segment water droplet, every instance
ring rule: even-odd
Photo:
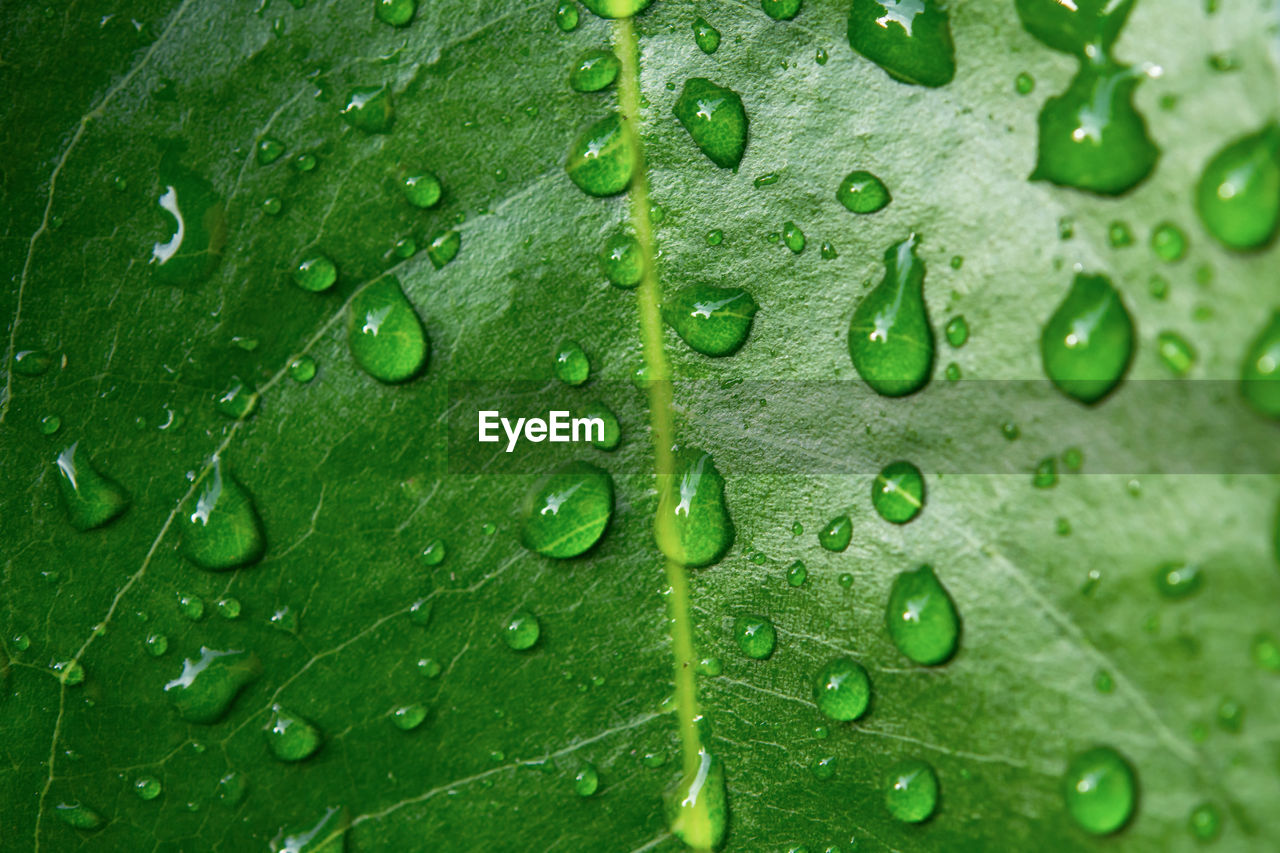
[[[282,212],[283,206],[282,200],[276,196],[269,196],[262,200],[261,207],[263,212],[271,216],[277,216]]]
[[[925,665],[936,665],[946,662],[954,653],[959,635],[959,620],[954,603],[930,566],[922,565],[917,570],[901,572],[895,579],[891,589],[886,610],[886,624],[890,637],[899,651],[915,662]]]
[[[573,386],[582,385],[590,376],[590,363],[588,357],[579,344],[574,341],[563,341],[555,352],[554,371],[558,379],[568,385]]]
[[[258,142],[256,148],[256,157],[259,164],[264,165],[269,165],[279,159],[283,154],[285,150],[284,144],[278,140],[270,137],[263,137]]]
[[[391,715],[394,726],[403,731],[410,731],[420,726],[426,718],[428,713],[427,708],[419,703],[412,703],[395,708]]]
[[[180,612],[188,619],[192,621],[198,621],[203,618],[205,611],[205,605],[203,599],[196,595],[183,594],[179,594],[177,598],[177,602]]]
[[[701,151],[719,167],[736,169],[742,158],[747,139],[748,121],[742,101],[738,94],[705,78],[696,77],[687,79],[672,111]]]
[[[885,467],[874,480],[871,493],[873,505],[882,518],[895,524],[904,524],[915,518],[922,509],[924,500],[924,479],[918,468],[907,461],[896,461]]]
[[[437,269],[441,269],[456,257],[460,249],[461,235],[458,231],[446,228],[436,231],[429,239],[426,249],[427,255],[433,266]]]
[[[145,801],[153,800],[161,794],[162,790],[162,782],[153,776],[143,776],[137,778],[133,783],[133,788],[136,795],[141,799]]]
[[[712,850],[718,848],[723,841],[727,826],[727,798],[723,764],[704,749],[700,750],[698,767],[686,774],[672,791],[665,796],[665,812],[671,832],[689,847],[696,850]]]
[[[1151,240],[1152,249],[1159,258],[1167,262],[1176,262],[1184,257],[1187,249],[1187,238],[1184,232],[1176,225],[1170,222],[1162,222],[1153,229]]]
[[[735,621],[733,631],[736,643],[743,654],[749,658],[760,660],[768,658],[773,652],[776,644],[776,629],[770,620],[765,617],[750,615],[738,617]]]
[[[636,158],[632,142],[617,113],[611,112],[582,131],[572,144],[565,164],[566,171],[574,184],[587,194],[599,197],[611,196],[626,190],[630,183]]]
[[[753,185],[756,189],[775,184],[780,180],[780,175],[774,172],[758,175],[753,181]]]
[[[302,259],[293,272],[293,280],[300,288],[313,292],[322,292],[327,290],[336,282],[337,270],[333,261],[324,255],[316,255]]]
[[[417,246],[415,240],[411,237],[405,237],[398,239],[393,245],[392,252],[397,258],[406,259],[411,257],[417,252]]]
[[[886,272],[883,280],[860,303],[854,313],[849,332],[848,346],[852,361],[859,374],[875,391],[886,396],[896,397],[916,392],[928,382],[934,354],[934,335],[927,316],[923,295],[925,264],[916,254],[917,236],[913,235],[885,251]]]
[[[733,542],[735,529],[724,500],[724,481],[709,454],[695,450],[686,449],[676,452],[673,471],[662,489],[654,527],[657,544],[668,558],[686,567],[701,567],[710,565],[721,559]]]
[[[442,539],[437,538],[430,541],[419,555],[424,565],[431,567],[439,566],[444,560],[447,553],[446,545]]]
[[[183,554],[201,568],[212,571],[223,571],[248,565],[260,559],[266,548],[266,540],[261,521],[250,495],[229,471],[224,474],[220,457],[214,457],[211,466],[204,472],[204,486],[195,501],[194,507],[189,506],[179,517],[182,534],[181,549]]]
[[[591,442],[594,447],[607,451],[613,451],[619,446],[621,438],[621,428],[616,416],[604,403],[592,403],[581,412],[581,417],[600,419],[604,425],[603,434],[591,430]]]
[[[401,186],[406,199],[412,206],[423,209],[431,208],[438,203],[442,194],[442,186],[437,176],[430,172],[424,172],[407,176],[402,179]]]
[[[416,0],[374,0],[374,8],[377,19],[393,27],[403,27],[410,23],[416,11]]]
[[[793,587],[800,587],[806,582],[808,575],[807,568],[802,561],[796,560],[789,568],[787,572],[787,580],[789,585]]]
[[[620,70],[620,63],[616,55],[611,50],[593,49],[581,54],[572,67],[569,78],[570,87],[580,93],[596,92],[606,88],[614,82]]]
[[[184,658],[182,674],[164,685],[165,694],[184,721],[209,724],[216,722],[226,714],[236,697],[245,686],[256,680],[262,670],[257,656],[251,652],[239,650],[216,650],[201,646],[199,659]]]
[[[1280,644],[1272,634],[1261,632],[1254,636],[1251,645],[1251,656],[1256,666],[1261,669],[1272,672],[1280,673]]]
[[[557,6],[555,13],[555,18],[558,28],[563,32],[570,32],[574,30],[579,26],[580,14],[576,4],[570,1],[562,2]]]
[[[281,761],[292,762],[303,760],[315,753],[321,744],[322,738],[320,731],[311,722],[276,703],[271,706],[272,715],[267,727],[264,729],[268,746],[272,754]]]
[[[1156,338],[1157,350],[1160,358],[1167,368],[1177,376],[1185,376],[1195,364],[1197,356],[1196,351],[1186,339],[1176,332],[1165,330],[1159,333]]]
[[[715,53],[721,41],[721,33],[702,17],[697,17],[693,24],[695,43],[703,53],[710,55]]]
[[[613,480],[607,472],[586,462],[575,461],[562,466],[535,485],[526,498],[522,526],[522,543],[528,548],[548,557],[567,558],[584,553],[600,539],[608,525],[613,510],[614,496]]]
[[[1041,334],[1041,355],[1048,377],[1062,392],[1086,404],[1096,403],[1112,391],[1122,378],[1130,362],[1133,348],[1133,324],[1128,311],[1108,278],[1101,275],[1082,274],[1077,274],[1067,296],[1046,323]]]
[[[1057,462],[1054,457],[1044,457],[1037,465],[1033,473],[1032,484],[1035,488],[1046,489],[1056,486],[1058,481]]]
[[[1214,840],[1220,833],[1222,820],[1220,812],[1216,806],[1208,802],[1202,802],[1193,808],[1188,817],[1188,828],[1192,835],[1197,841],[1206,842]]]
[[[225,244],[227,231],[225,206],[210,182],[178,165],[175,153],[167,153],[161,159],[159,184],[163,189],[157,200],[163,219],[170,222],[164,242],[154,242],[148,263],[152,266],[154,278],[161,283],[182,287],[194,285],[206,278],[218,264]]]
[[[443,670],[441,664],[436,660],[432,658],[421,658],[416,664],[419,671],[424,677],[431,679],[439,677]]]
[[[1189,597],[1198,592],[1203,586],[1203,576],[1198,566],[1181,562],[1167,562],[1157,567],[1154,578],[1157,590],[1166,599],[1177,600]]]
[[[1099,669],[1094,673],[1093,684],[1095,689],[1102,694],[1109,694],[1113,692],[1114,688],[1114,681],[1110,673],[1103,669]]]
[[[967,341],[969,336],[969,328],[966,320],[962,315],[958,315],[950,319],[945,327],[945,334],[948,341],[952,347],[959,348],[963,346]]]
[[[1128,224],[1120,220],[1115,220],[1110,223],[1108,227],[1108,242],[1112,248],[1124,248],[1132,245],[1134,241],[1133,233]]]
[[[238,619],[242,611],[242,606],[239,600],[233,597],[223,597],[217,601],[215,606],[220,616],[228,620],[233,620]]]
[[[345,835],[349,827],[349,816],[346,808],[336,807],[328,807],[316,823],[309,826],[286,826],[281,828],[269,844],[270,853],[342,853],[345,849]]]
[[[43,350],[23,350],[15,353],[11,363],[13,373],[20,376],[29,377],[37,377],[46,373],[53,364],[53,358],[49,353]]]
[[[165,634],[153,633],[147,636],[144,642],[144,646],[149,654],[154,657],[158,657],[164,655],[168,649],[168,640]]]
[[[631,17],[646,8],[653,0],[583,0],[583,4],[591,11],[600,17],[613,19]]]
[[[301,384],[309,383],[315,377],[317,370],[316,360],[308,355],[302,355],[292,360],[288,367],[288,373],[291,379]]]
[[[1196,188],[1196,206],[1202,222],[1211,235],[1228,248],[1242,250],[1259,249],[1273,238],[1280,223],[1280,123],[1273,121],[1258,131],[1236,139],[1219,150],[1205,166]]]
[[[214,407],[222,415],[238,420],[242,420],[252,415],[256,409],[259,399],[259,395],[251,383],[247,383],[236,377],[232,377],[229,387],[223,392],[214,396]]]
[[[574,792],[581,797],[589,797],[596,793],[599,787],[599,778],[597,770],[594,765],[589,762],[582,762],[574,778]]]
[[[613,285],[626,289],[633,288],[642,280],[645,266],[641,248],[637,240],[629,234],[619,232],[607,240],[600,255],[601,266],[606,276]]]
[[[936,809],[938,797],[938,781],[935,771],[929,764],[919,759],[909,758],[898,762],[890,767],[884,775],[884,800],[886,808],[893,817],[903,822],[918,823],[928,819]]]
[[[848,20],[848,39],[852,48],[881,67],[893,78],[902,82],[932,87],[944,86],[953,79],[955,72],[954,46],[950,30],[947,10],[939,0],[854,0]]]
[[[1246,353],[1243,364],[1241,382],[1242,392],[1247,402],[1260,413],[1274,419],[1280,419],[1280,309],[1273,313],[1269,322],[1254,339]]]
[[[527,610],[519,610],[508,619],[504,627],[503,636],[506,643],[511,649],[519,651],[529,649],[537,643],[541,630],[538,618]]]
[[[1028,95],[1035,89],[1035,81],[1033,76],[1026,72],[1020,72],[1015,79],[1015,89],[1019,95]]]
[[[867,171],[856,170],[849,173],[841,182],[837,189],[836,198],[850,212],[861,214],[873,213],[882,209],[890,203],[891,197],[887,187],[878,177]]]
[[[315,155],[309,152],[305,152],[297,155],[291,163],[292,167],[299,173],[307,173],[315,169],[318,162]]]
[[[352,91],[341,113],[342,118],[351,126],[369,134],[384,134],[390,132],[394,119],[394,112],[389,85],[356,87]]]
[[[706,234],[706,244],[710,247],[719,246],[723,242],[724,236],[722,229],[713,229]]]
[[[1133,813],[1136,797],[1136,778],[1131,766],[1120,754],[1110,747],[1097,747],[1077,755],[1071,760],[1064,779],[1064,792],[1068,813],[1080,827],[1091,834],[1104,835],[1115,832],[1125,825]]]
[[[849,515],[845,514],[831,519],[818,533],[818,541],[821,547],[831,552],[842,552],[849,546],[852,536],[852,522]]]
[[[702,659],[699,663],[697,668],[699,673],[712,677],[719,676],[723,670],[723,663],[720,658],[712,656]]]
[[[64,449],[56,458],[55,463],[58,470],[58,482],[69,521],[74,528],[83,531],[103,526],[121,515],[129,508],[131,501],[127,492],[114,480],[98,471],[86,453],[78,450],[77,442]]]
[[[68,803],[58,803],[54,812],[63,823],[77,830],[90,831],[96,830],[103,826],[105,822],[104,818],[96,811],[78,802]]]
[[[433,608],[430,599],[417,599],[409,608],[409,618],[411,623],[419,627],[425,627],[430,624]]]
[[[377,380],[387,383],[403,382],[416,376],[425,366],[428,360],[429,342],[420,318],[402,291],[398,280],[393,276],[383,276],[368,285],[353,297],[348,318],[348,343],[356,363],[366,372]]]
[[[828,780],[834,776],[836,769],[836,762],[837,760],[835,756],[824,756],[814,760],[810,766],[811,771],[815,778],[822,781]]]
[[[1244,713],[1244,708],[1238,700],[1230,696],[1221,698],[1217,709],[1216,716],[1219,727],[1225,731],[1232,733],[1238,733],[1242,730]]]
[[[804,250],[806,243],[805,235],[799,227],[792,221],[788,221],[783,224],[782,237],[783,242],[794,254],[800,254]]]
[[[82,665],[76,660],[54,662],[51,667],[57,674],[61,683],[68,686],[77,686],[84,682],[86,673]]]
[[[802,0],[761,0],[761,6],[764,12],[775,21],[792,20],[798,13],[802,4]]]
[[[731,355],[745,343],[759,307],[749,292],[741,288],[694,284],[680,289],[665,299],[662,308],[662,317],[691,348],[702,354],[715,357]]]
[[[849,658],[838,658],[831,661],[819,671],[813,684],[813,695],[819,711],[830,719],[838,721],[850,721],[858,718],[865,712],[869,702],[871,686],[866,671],[861,665]]]

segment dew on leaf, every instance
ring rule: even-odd
[[[802,0],[761,0],[762,10],[771,18],[776,21],[784,21],[793,19],[798,13],[802,4]]]
[[[410,23],[416,11],[416,0],[374,0],[374,12],[378,20],[393,27],[404,27]]]
[[[215,606],[218,613],[223,619],[232,620],[238,619],[242,611],[242,606],[240,601],[233,597],[222,597],[217,601]]]
[[[1258,412],[1273,419],[1280,419],[1280,310],[1275,310],[1268,323],[1252,341],[1245,355],[1242,368],[1241,383],[1242,392],[1247,402]]]
[[[1255,665],[1260,669],[1275,673],[1280,673],[1280,642],[1271,633],[1261,632],[1255,635],[1251,642],[1251,657]]]
[[[410,622],[419,627],[425,627],[430,624],[433,611],[431,600],[423,597],[413,602],[410,606],[408,613]]]
[[[422,172],[404,177],[401,182],[401,187],[405,197],[409,204],[420,209],[427,209],[436,205],[439,201],[442,194],[442,185],[436,175],[430,172]]]
[[[1051,456],[1042,459],[1038,462],[1032,477],[1032,484],[1035,488],[1046,489],[1056,486],[1058,479],[1057,462],[1055,458]]]
[[[572,386],[580,385],[588,380],[590,373],[590,363],[588,357],[579,344],[575,341],[567,340],[559,345],[554,355],[554,371],[557,378],[566,384]]]
[[[673,112],[700,150],[720,168],[737,168],[741,160],[747,140],[748,120],[741,98],[736,92],[716,84],[705,78],[695,77],[687,80],[673,107]]]
[[[821,547],[828,551],[837,552],[843,552],[849,545],[852,538],[852,519],[847,513],[831,519],[818,533],[818,541]]]
[[[774,171],[757,176],[753,181],[753,186],[758,189],[763,187],[772,185],[776,183],[780,180],[780,175]]]
[[[1273,238],[1280,223],[1280,122],[1272,121],[1261,129],[1232,141],[1217,152],[1205,166],[1196,188],[1196,208],[1207,231],[1226,247],[1242,251],[1260,248]]]
[[[248,565],[260,559],[266,548],[266,539],[261,521],[250,494],[228,471],[224,473],[221,459],[215,456],[204,474],[204,484],[193,505],[188,504],[179,516],[182,533],[181,552],[199,567],[211,571],[224,571]]]
[[[285,150],[284,144],[278,140],[270,137],[263,137],[258,142],[256,148],[256,157],[259,164],[264,165],[269,165],[279,159],[283,154]]]
[[[1106,835],[1117,831],[1129,821],[1134,810],[1137,794],[1137,781],[1132,767],[1120,754],[1110,747],[1100,746],[1076,755],[1070,762],[1064,778],[1064,794],[1068,814],[1085,831],[1095,835]]]
[[[643,254],[638,241],[629,234],[619,232],[607,240],[600,255],[601,266],[606,276],[613,285],[626,289],[635,287],[642,280],[645,268]]]
[[[804,249],[806,245],[806,239],[802,230],[793,221],[788,221],[784,223],[782,231],[782,240],[789,250],[796,254],[800,254]]]
[[[837,757],[828,755],[816,759],[810,764],[810,769],[814,777],[822,781],[828,780],[835,775]]]
[[[621,427],[615,414],[604,403],[593,403],[582,410],[581,417],[592,419],[598,419],[603,422],[603,431],[589,430],[592,444],[596,448],[607,451],[613,451],[619,446],[621,438]]]
[[[741,288],[694,284],[682,288],[664,299],[662,317],[692,349],[705,355],[716,357],[730,355],[737,351],[746,341],[759,306],[749,292]]]
[[[890,203],[891,197],[887,187],[878,177],[868,171],[856,170],[846,175],[837,188],[836,198],[850,213],[867,214],[879,211]]]
[[[117,518],[129,508],[131,500],[124,488],[113,479],[102,473],[94,466],[87,453],[79,450],[79,441],[60,452],[54,461],[58,471],[58,483],[69,522],[75,529],[84,531],[100,527]]]
[[[277,703],[271,706],[271,717],[264,731],[268,746],[273,756],[282,761],[293,762],[304,760],[316,752],[322,741],[322,735],[318,728],[305,718]]]
[[[169,645],[167,636],[161,633],[150,633],[144,641],[144,646],[150,656],[157,657],[162,656],[167,652]]]
[[[1159,594],[1169,600],[1180,600],[1192,596],[1202,588],[1204,580],[1199,566],[1178,561],[1165,563],[1157,567],[1154,574],[1154,581]]]
[[[889,596],[886,612],[886,626],[890,637],[899,651],[915,662],[925,665],[937,665],[945,662],[954,654],[959,634],[959,619],[954,603],[930,566],[922,565],[917,570],[901,572],[894,580]]]
[[[806,582],[808,575],[807,568],[802,561],[797,560],[788,568],[786,577],[788,584],[792,587],[800,587]]]
[[[851,359],[860,376],[879,394],[892,397],[907,395],[918,390],[928,382],[934,354],[934,335],[928,319],[923,296],[925,265],[915,252],[918,237],[914,234],[886,250],[884,258],[886,269],[883,281],[864,297],[854,312],[849,331],[848,346]]]
[[[577,5],[571,0],[566,0],[558,5],[555,11],[555,20],[558,28],[563,32],[572,32],[579,26],[580,18],[580,14]]]
[[[572,66],[569,77],[569,82],[572,89],[581,93],[588,93],[602,90],[613,84],[620,70],[620,62],[613,52],[601,49],[592,49],[581,54]]]
[[[288,366],[288,374],[292,380],[301,384],[309,383],[316,376],[317,368],[315,359],[308,355],[302,355],[292,360]]]
[[[896,461],[883,468],[872,483],[872,504],[882,518],[896,524],[904,524],[915,518],[922,509],[924,501],[924,479],[919,469],[910,462]]]
[[[341,807],[332,806],[325,809],[324,813],[315,823],[308,826],[297,826],[291,825],[282,827],[271,841],[269,847],[270,853],[342,853],[345,849],[345,838],[350,822],[347,810]]]
[[[58,804],[55,808],[55,813],[61,822],[75,829],[85,831],[92,831],[101,828],[105,822],[103,816],[91,808],[78,802],[68,803],[64,802]]]
[[[55,662],[51,668],[56,672],[61,683],[68,686],[77,686],[84,682],[86,675],[84,667],[76,660]]]
[[[1162,260],[1168,262],[1175,262],[1182,259],[1185,255],[1187,250],[1187,238],[1184,232],[1176,225],[1170,222],[1162,222],[1154,228],[1151,237],[1151,247],[1155,254]]]
[[[1015,89],[1018,94],[1023,95],[1028,95],[1035,89],[1035,81],[1033,76],[1026,72],[1020,72],[1015,79]]]
[[[277,196],[267,196],[261,203],[261,208],[263,212],[271,216],[275,216],[281,213],[283,208],[283,201]]]
[[[276,608],[268,619],[271,627],[284,632],[297,635],[299,622],[297,613],[287,605],[283,605]]]
[[[1176,376],[1185,376],[1195,364],[1197,357],[1194,347],[1182,336],[1175,331],[1165,330],[1158,333],[1156,340],[1158,355],[1166,367]]]
[[[1133,348],[1133,324],[1129,313],[1109,279],[1104,276],[1077,274],[1067,295],[1042,329],[1040,346],[1043,364],[1048,377],[1060,391],[1086,404],[1093,404],[1107,396],[1121,380],[1131,360]]]
[[[746,657],[759,660],[768,658],[773,652],[776,644],[776,629],[769,619],[762,616],[749,615],[739,617],[734,621],[733,632],[735,641],[741,651]]]
[[[1114,680],[1110,673],[1103,669],[1099,669],[1094,674],[1093,681],[1093,685],[1096,691],[1102,694],[1109,694],[1113,692],[1114,688]]]
[[[870,700],[870,681],[865,669],[852,659],[843,657],[832,660],[819,671],[813,683],[813,696],[819,711],[830,719],[843,722],[857,719],[865,712]]]
[[[700,750],[698,766],[682,778],[676,787],[665,795],[665,812],[668,825],[672,833],[689,847],[696,850],[713,850],[719,847],[726,833],[728,817],[727,798],[724,769],[719,759],[704,750]]]
[[[316,168],[318,161],[314,154],[307,152],[296,155],[291,164],[294,169],[301,173],[307,173],[312,171]]]
[[[203,599],[197,595],[189,594],[179,594],[177,600],[179,610],[185,617],[191,621],[199,621],[204,617],[205,611],[205,605]]]
[[[209,181],[178,165],[174,151],[162,156],[159,172],[159,183],[163,190],[157,200],[165,218],[171,222],[165,242],[154,242],[149,261],[157,282],[183,287],[192,286],[207,278],[219,262],[226,240],[227,229],[225,204]]]
[[[815,53],[815,62],[820,66],[824,66],[828,63],[829,56],[828,52],[825,48],[819,47]]]
[[[720,560],[733,542],[735,529],[725,502],[724,481],[709,454],[691,449],[683,449],[675,454],[674,469],[660,493],[659,506],[654,525],[655,538],[660,549],[670,559],[685,567],[705,567]]]
[[[1083,57],[1092,50],[1110,51],[1133,6],[1132,0],[1117,3],[1100,0],[1083,0],[1079,2],[1061,3],[1056,0],[1016,0],[1016,10],[1026,31],[1039,41],[1054,50]]]
[[[715,53],[719,46],[721,39],[721,33],[702,17],[697,17],[693,23],[692,27],[696,44],[703,53],[710,55]]]
[[[1210,842],[1217,838],[1221,830],[1222,818],[1219,809],[1213,804],[1209,802],[1202,802],[1195,806],[1188,816],[1188,829],[1194,839],[1200,842]]]
[[[832,260],[838,257],[837,251],[833,244],[825,240],[820,247],[820,255],[823,260]]]
[[[910,758],[898,762],[890,767],[884,775],[884,801],[887,810],[895,819],[910,823],[918,823],[928,819],[936,809],[939,785],[936,774],[932,766],[920,759]]]
[[[313,255],[301,260],[293,271],[293,280],[300,288],[312,292],[323,292],[329,289],[336,282],[337,274],[336,264],[325,255]]]
[[[390,88],[384,85],[356,87],[352,90],[341,113],[343,120],[353,127],[370,134],[384,134],[389,132],[394,121],[394,111]]]
[[[613,19],[631,17],[646,8],[653,0],[582,0],[584,6],[597,15],[604,18]]]
[[[713,677],[720,675],[723,670],[723,663],[720,658],[712,656],[702,659],[699,663],[697,668],[699,673],[705,675]]]
[[[1133,233],[1129,225],[1125,222],[1121,220],[1115,220],[1110,223],[1108,227],[1108,241],[1111,247],[1116,248],[1124,248],[1132,245],[1134,241]]]
[[[439,538],[435,538],[428,543],[420,553],[419,557],[423,564],[430,567],[434,567],[440,565],[445,559],[447,552],[446,546],[443,540]]]
[[[956,315],[948,321],[945,327],[945,334],[948,341],[951,346],[957,348],[961,347],[967,342],[969,335],[969,328],[966,319],[961,315]]]
[[[461,234],[457,230],[442,228],[432,234],[428,240],[426,251],[428,258],[436,269],[441,269],[455,258],[460,250],[461,240]]]
[[[706,244],[710,247],[718,246],[723,242],[724,236],[722,229],[713,229],[706,234]]]
[[[432,658],[422,658],[417,661],[416,665],[419,672],[425,677],[429,679],[433,679],[439,677],[443,671],[442,665],[436,660]]]
[[[372,377],[384,383],[398,383],[413,378],[424,368],[428,360],[429,342],[419,316],[404,294],[395,276],[382,276],[359,291],[351,300],[348,317],[348,344],[356,364]]]
[[[406,259],[412,257],[417,251],[416,241],[411,237],[404,237],[399,239],[393,244],[392,252],[397,258]]]
[[[571,180],[584,192],[592,196],[605,197],[623,192],[630,184],[636,158],[633,143],[623,127],[621,119],[617,113],[612,112],[581,131],[572,144],[564,166]]]
[[[519,610],[506,621],[503,631],[503,636],[506,643],[511,649],[520,651],[529,649],[537,643],[541,632],[540,622],[534,614],[527,610]]]
[[[159,796],[162,791],[162,784],[159,779],[153,776],[141,776],[134,780],[133,785],[133,789],[136,795],[141,799],[145,801],[150,801]]]
[[[1243,729],[1244,707],[1235,697],[1222,697],[1218,705],[1216,713],[1216,719],[1220,728],[1230,733],[1238,733]]]
[[[423,723],[427,716],[428,712],[426,707],[419,703],[412,703],[396,707],[391,714],[392,721],[397,728],[403,731],[410,731],[415,729]]]
[[[853,0],[848,20],[848,40],[852,48],[884,69],[892,78],[901,82],[932,87],[941,87],[953,79],[956,69],[953,44],[946,5],[938,0]]]
[[[545,556],[564,559],[584,553],[600,539],[608,525],[614,506],[614,488],[612,478],[602,469],[583,461],[573,461],[562,466],[536,484],[525,498],[522,526],[522,542],[527,548]]]
[[[232,376],[228,389],[214,396],[214,407],[222,415],[238,420],[242,420],[249,417],[256,410],[259,399],[259,394],[252,384],[244,381]]]
[[[181,674],[164,685],[165,694],[183,720],[188,722],[210,724],[224,717],[243,688],[257,679],[261,672],[260,661],[254,653],[242,650],[217,650],[202,646],[198,659],[184,658]]]

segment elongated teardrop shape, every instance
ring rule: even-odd
[[[356,363],[366,372],[377,380],[387,383],[403,382],[416,376],[428,363],[429,341],[418,314],[403,292],[399,282],[394,276],[383,276],[368,285],[354,296],[351,302],[348,320],[348,344]]]
[[[673,107],[674,114],[688,132],[695,143],[712,162],[723,168],[736,168],[741,161],[747,140],[748,125],[746,112],[740,96],[730,89],[720,86],[705,78],[689,78]]]
[[[1104,276],[1083,274],[1076,276],[1067,296],[1044,326],[1041,336],[1041,354],[1046,373],[1055,386],[1064,393],[1086,404],[1096,403],[1112,391],[1122,378],[1131,360],[1134,332],[1131,317],[1109,279]]]
[[[1269,322],[1252,342],[1246,354],[1242,368],[1242,393],[1250,405],[1260,413],[1280,421],[1280,309],[1273,313]]]
[[[727,797],[723,764],[703,748],[699,754],[699,765],[693,772],[685,776],[665,798],[666,816],[671,832],[693,850],[716,850],[723,842],[727,826]]]
[[[183,719],[189,722],[209,724],[218,721],[226,714],[236,697],[244,687],[257,679],[261,671],[259,659],[251,652],[236,650],[223,651],[202,647],[198,659],[184,659],[181,675],[164,685],[165,694]]]
[[[917,570],[901,572],[893,582],[886,610],[886,627],[890,637],[899,651],[915,662],[924,665],[936,665],[947,661],[955,651],[959,632],[959,619],[954,603],[930,566],[922,565]]]
[[[735,530],[725,502],[724,481],[708,453],[692,450],[683,450],[676,453],[674,473],[660,497],[655,526],[655,536],[659,547],[669,559],[687,567],[701,567],[713,564],[723,557],[734,539]]]
[[[181,551],[186,557],[202,568],[212,571],[223,571],[251,564],[260,559],[266,548],[266,540],[261,521],[250,494],[228,471],[224,472],[220,458],[215,457],[193,505],[184,506],[179,518],[182,531]]]
[[[210,182],[179,164],[177,149],[162,155],[159,171],[159,191],[158,204],[167,225],[165,239],[153,243],[150,260],[156,282],[183,287],[193,286],[207,278],[216,267],[222,255],[227,236],[226,205]]]
[[[918,390],[928,382],[934,357],[934,334],[928,318],[923,296],[925,265],[915,252],[918,237],[914,235],[889,248],[884,255],[886,269],[885,278],[860,303],[854,313],[850,328],[848,346],[852,361],[862,378],[880,394],[893,397],[906,395]]]
[[[582,130],[571,146],[565,167],[570,179],[583,191],[591,196],[604,197],[622,193],[630,184],[635,162],[634,148],[618,114],[613,112]]]
[[[59,476],[58,481],[69,522],[78,530],[87,530],[103,526],[123,514],[130,506],[130,496],[116,481],[100,472],[94,467],[87,454],[80,450],[78,442],[60,452],[55,461]]]
[[[614,502],[614,490],[612,478],[606,471],[586,462],[574,461],[562,467],[535,485],[526,498],[523,516],[522,541],[527,548],[549,557],[568,558],[584,553],[601,538],[610,520]]]
[[[1240,250],[1256,249],[1268,243],[1274,236],[1280,223],[1280,122],[1273,121],[1260,130],[1233,141],[1216,153],[1205,167],[1197,187],[1196,196],[1197,209],[1204,226],[1214,238],[1229,248]]]
[[[746,341],[758,306],[749,292],[741,288],[706,285],[691,285],[681,289],[664,301],[662,312],[663,318],[691,348],[707,356],[725,356],[736,352]]]
[[[954,78],[956,67],[948,14],[944,4],[938,0],[853,0],[848,22],[848,40],[853,49],[882,67],[891,77],[902,82],[932,87],[942,87]]]

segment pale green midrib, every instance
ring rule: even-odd
[[[646,169],[640,134],[639,48],[631,18],[614,21],[615,48],[621,63],[618,94],[622,125],[634,151],[633,174],[629,193],[632,223],[646,265],[637,292],[643,354],[648,381],[647,387],[659,496],[666,494],[675,470],[670,369],[665,355],[660,307],[661,293],[654,260],[656,256],[649,207]],[[702,746],[697,726],[696,657],[694,650],[686,569],[671,559],[664,559],[664,568],[670,591],[667,603],[673,650],[675,696],[684,772],[692,775],[699,767]],[[661,536],[664,527],[655,526]],[[668,554],[677,549],[663,548]]]

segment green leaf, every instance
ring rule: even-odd
[[[1106,21],[1067,17],[1055,2],[831,2],[726,4],[461,2],[120,0],[80,6],[7,3],[0,14],[4,123],[0,402],[0,733],[6,746],[0,833],[5,850],[685,850],[685,842],[729,850],[1091,850],[1108,829],[1122,850],[1272,849],[1280,845],[1275,616],[1280,589],[1272,346],[1277,253],[1266,159],[1234,207],[1196,193],[1235,183],[1223,170],[1275,117],[1277,15],[1273,3],[1109,3]],[[1093,40],[1130,72],[1122,111],[1139,158],[1121,179],[1097,179],[1095,152],[1050,177],[1115,198],[1036,180],[1042,107],[1071,90]],[[1078,274],[1108,279],[1131,321],[1132,359],[1099,375],[1070,364],[1073,399],[1047,381],[1040,339]],[[455,429],[475,430],[467,385],[500,388],[504,416],[545,417],[553,393],[574,411],[617,415],[601,444],[468,445],[479,475],[454,467]],[[870,336],[887,252],[911,236],[924,299],[895,357],[862,373],[849,351],[851,326]],[[735,287],[756,307],[720,315],[707,347],[679,316],[680,294]],[[925,482],[899,525],[872,505],[876,474],[898,460],[916,466]],[[1098,797],[1068,796],[1069,768],[1112,749],[1137,782]],[[677,105],[700,79],[730,92],[744,110],[708,137]],[[591,49],[618,57],[617,81],[585,95],[568,85],[574,64]],[[891,636],[886,620],[911,612],[922,588],[933,597],[926,631]],[[559,381],[553,355],[569,340],[590,366],[581,385]],[[1152,577],[1174,563],[1195,573],[1195,594],[1164,596]],[[954,64],[893,29],[919,11],[920,38],[954,51]],[[1171,380],[1158,341],[1185,340],[1184,378]],[[969,331],[962,350],[933,333],[961,314]],[[1151,246],[1166,224],[1186,235],[1185,253]],[[553,520],[540,512],[564,487],[581,484]],[[818,531],[835,519],[842,548],[823,548]],[[699,27],[722,34],[711,54],[694,41]],[[1109,245],[1113,222],[1135,235],[1131,245]],[[250,402],[218,407],[230,387]]]

